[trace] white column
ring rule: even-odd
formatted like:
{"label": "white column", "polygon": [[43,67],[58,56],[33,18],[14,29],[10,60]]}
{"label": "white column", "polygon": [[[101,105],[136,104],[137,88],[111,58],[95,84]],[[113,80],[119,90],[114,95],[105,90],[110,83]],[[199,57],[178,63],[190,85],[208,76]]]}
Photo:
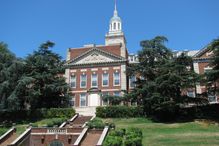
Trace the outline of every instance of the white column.
{"label": "white column", "polygon": [[121,90],[127,90],[127,82],[126,69],[126,65],[121,65]]}

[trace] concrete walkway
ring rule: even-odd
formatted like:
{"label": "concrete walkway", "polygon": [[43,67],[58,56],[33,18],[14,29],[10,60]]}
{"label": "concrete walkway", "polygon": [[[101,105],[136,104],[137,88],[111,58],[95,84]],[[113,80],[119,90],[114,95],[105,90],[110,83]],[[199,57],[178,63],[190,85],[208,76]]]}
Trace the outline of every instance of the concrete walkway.
{"label": "concrete walkway", "polygon": [[96,107],[75,107],[74,109],[77,111],[75,112],[80,114],[78,115],[89,116],[95,116],[96,114]]}

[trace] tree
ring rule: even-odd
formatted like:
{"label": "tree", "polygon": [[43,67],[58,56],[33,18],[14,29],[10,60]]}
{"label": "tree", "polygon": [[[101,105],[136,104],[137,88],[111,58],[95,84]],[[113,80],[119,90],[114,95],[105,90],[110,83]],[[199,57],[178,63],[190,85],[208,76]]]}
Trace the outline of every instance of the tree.
{"label": "tree", "polygon": [[25,87],[22,93],[28,100],[28,104],[32,109],[39,108],[43,108],[60,107],[67,106],[69,99],[68,91],[69,87],[66,83],[65,79],[62,75],[64,74],[64,63],[65,62],[61,61],[61,57],[57,54],[53,52],[49,49],[55,45],[53,42],[47,41],[47,42],[42,44],[37,51],[34,51],[34,53],[30,55],[25,59],[26,63],[25,76],[19,81],[20,85],[20,88]]}
{"label": "tree", "polygon": [[206,75],[208,82],[209,92],[213,92],[213,95],[215,95],[217,90],[219,93],[219,87],[218,89],[217,85],[219,81],[219,39],[214,40],[211,44],[210,44],[208,48],[209,48],[209,50],[213,52],[212,60],[211,61],[210,65],[213,66],[213,69],[210,71],[206,73]]}
{"label": "tree", "polygon": [[138,75],[139,79],[136,82],[136,87],[131,94],[137,96],[138,101],[141,101],[141,103],[144,107],[145,111],[148,115],[152,115],[156,112],[164,109],[173,114],[177,108],[181,105],[188,101],[186,96],[183,97],[181,93],[182,93],[183,89],[190,88],[195,88],[196,78],[197,74],[195,74],[192,68],[192,58],[188,57],[183,54],[177,58],[173,58],[172,52],[165,46],[165,42],[167,42],[166,38],[162,36],[158,36],[151,40],[146,40],[141,42],[142,50],[138,52],[139,60],[139,64],[132,65],[128,69],[128,75],[132,76],[133,75]]}
{"label": "tree", "polygon": [[10,52],[7,45],[3,43],[0,43],[0,109],[15,110],[17,110],[23,108],[23,100],[18,96],[18,92],[16,88],[19,83],[18,83],[20,78],[22,77],[24,70],[25,63],[24,62],[22,59],[18,59],[14,54]]}

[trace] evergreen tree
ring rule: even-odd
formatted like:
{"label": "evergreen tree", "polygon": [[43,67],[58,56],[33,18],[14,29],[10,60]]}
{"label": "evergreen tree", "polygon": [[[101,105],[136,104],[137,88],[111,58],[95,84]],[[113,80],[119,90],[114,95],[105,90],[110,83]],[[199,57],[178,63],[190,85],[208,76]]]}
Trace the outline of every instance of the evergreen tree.
{"label": "evergreen tree", "polygon": [[17,59],[15,55],[8,50],[8,46],[6,44],[2,43],[0,43],[0,109],[15,110],[23,108],[23,100],[16,94],[18,93],[16,88],[18,84],[19,80],[23,75],[25,63],[24,62],[22,59]]}
{"label": "evergreen tree", "polygon": [[40,108],[63,107],[68,105],[69,97],[67,93],[68,91],[69,86],[66,84],[65,79],[62,75],[64,74],[64,63],[59,55],[51,51],[50,48],[54,46],[55,44],[49,41],[47,42],[42,44],[37,51],[34,51],[34,53],[28,56],[25,61],[26,61],[26,66],[25,75],[20,82],[20,86],[22,89],[22,86],[26,86],[26,90],[22,92],[27,99],[28,99],[29,103],[28,103],[32,109],[39,108]]}
{"label": "evergreen tree", "polygon": [[192,58],[188,57],[183,54],[177,58],[173,58],[171,51],[165,46],[166,38],[161,36],[158,36],[151,40],[142,41],[141,44],[142,50],[138,52],[139,60],[139,64],[132,65],[128,69],[128,73],[130,76],[134,75],[138,75],[140,78],[136,82],[136,87],[131,94],[132,96],[136,96],[138,102],[140,102],[144,107],[148,115],[153,114],[156,110],[160,110],[164,108],[173,112],[173,109],[178,107],[183,104],[192,98],[184,97],[182,99],[182,94],[181,94],[184,89],[190,88],[194,88],[197,78],[197,74],[193,73],[192,62]]}
{"label": "evergreen tree", "polygon": [[217,87],[219,83],[219,39],[217,39],[213,41],[209,47],[209,50],[213,52],[212,60],[211,61],[210,65],[213,66],[213,69],[210,71],[206,73],[207,78],[208,82],[208,86],[209,90],[208,89],[209,94],[211,94],[215,95],[217,90],[219,93],[219,88]]}

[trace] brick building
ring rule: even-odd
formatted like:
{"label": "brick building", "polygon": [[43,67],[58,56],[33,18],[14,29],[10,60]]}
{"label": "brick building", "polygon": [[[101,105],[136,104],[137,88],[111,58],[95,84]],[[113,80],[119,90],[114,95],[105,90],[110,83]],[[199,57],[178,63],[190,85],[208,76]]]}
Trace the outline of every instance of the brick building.
{"label": "brick building", "polygon": [[125,72],[128,64],[128,53],[126,45],[126,39],[124,34],[122,30],[122,21],[118,14],[117,9],[115,4],[114,14],[110,21],[109,26],[109,31],[105,37],[105,45],[97,45],[93,44],[84,46],[80,48],[70,48],[67,53],[67,62],[66,64],[67,68],[65,73],[66,81],[70,85],[73,98],[72,99],[72,105],[76,107],[91,107],[100,106],[105,104],[102,99],[102,95],[112,95],[121,96],[124,92],[128,90],[129,86],[129,80]]}

